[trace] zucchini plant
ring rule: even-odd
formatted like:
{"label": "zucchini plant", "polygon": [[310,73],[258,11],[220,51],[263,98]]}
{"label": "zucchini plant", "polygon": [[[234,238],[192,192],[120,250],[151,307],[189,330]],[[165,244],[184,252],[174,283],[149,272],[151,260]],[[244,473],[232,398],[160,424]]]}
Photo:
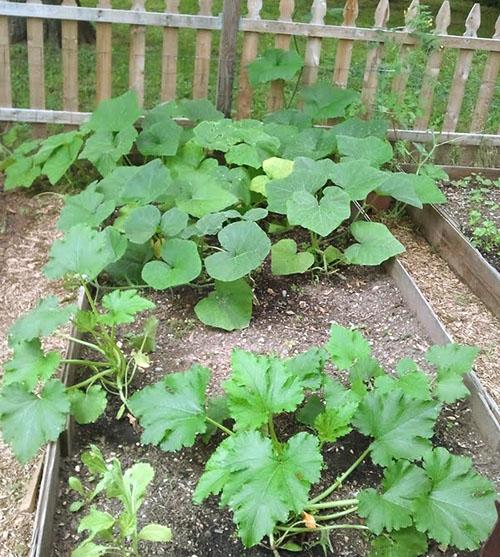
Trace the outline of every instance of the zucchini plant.
{"label": "zucchini plant", "polygon": [[[196,316],[207,325],[232,330],[247,327],[252,315],[252,278],[270,254],[272,272],[277,275],[334,270],[337,265],[377,265],[405,249],[383,224],[361,221],[361,211],[352,212],[352,202],[365,204],[366,195],[375,192],[418,207],[425,203],[445,201],[433,178],[390,171],[388,167],[393,157],[392,146],[384,139],[387,123],[380,121],[365,121],[351,115],[359,104],[359,94],[320,83],[301,91],[305,111],[285,110],[270,114],[263,121],[226,119],[206,101],[183,101],[164,103],[145,113],[140,132],[135,126],[141,113],[133,92],[103,102],[80,129],[20,146],[5,163],[6,188],[28,186],[42,173],[54,184],[68,174],[74,162],[85,158],[101,176],[76,195],[68,196],[58,224],[65,237],[54,244],[46,273],[53,278],[72,272],[73,262],[64,256],[78,245],[89,267],[88,280],[96,282],[107,276],[113,283],[162,290],[196,282],[213,288],[195,307]],[[105,252],[103,232],[118,256],[104,266]],[[313,122],[335,117],[343,121],[328,129],[313,126]],[[195,127],[183,128],[175,118],[188,118]]]}
{"label": "zucchini plant", "polygon": [[77,533],[88,532],[87,537],[71,552],[71,557],[96,557],[108,555],[119,555],[123,557],[139,556],[139,545],[141,541],[165,543],[172,539],[171,528],[151,522],[138,530],[138,516],[147,493],[147,489],[154,477],[154,470],[150,464],[142,462],[136,463],[123,472],[120,461],[114,457],[107,463],[98,447],[91,445],[90,449],[82,454],[82,460],[90,476],[90,480],[98,483],[93,487],[87,487],[75,476],[69,477],[69,487],[79,495],[80,499],[72,503],[70,510],[76,512],[93,502],[97,496],[105,494],[109,500],[115,499],[120,503],[121,511],[117,517],[106,510],[100,510],[91,505],[90,511],[80,520]]}
{"label": "zucchini plant", "polygon": [[[225,436],[208,460],[193,496],[195,503],[201,503],[211,495],[219,495],[221,505],[230,508],[242,542],[247,548],[262,542],[278,556],[280,549],[300,551],[317,543],[333,550],[328,534],[339,529],[352,529],[371,536],[371,556],[417,557],[427,552],[428,540],[460,549],[475,549],[488,535],[496,519],[494,489],[492,483],[474,471],[469,458],[452,454],[446,449],[432,444],[435,423],[444,404],[454,402],[468,395],[462,376],[470,371],[478,349],[453,343],[429,348],[425,355],[428,364],[436,369],[431,379],[412,359],[401,359],[393,373],[387,373],[372,355],[369,344],[358,331],[333,325],[328,343],[288,359],[256,354],[238,349],[233,350],[231,375],[223,385],[224,396],[207,399],[206,390],[212,373],[206,368],[195,364],[188,371],[168,374],[162,380],[133,394],[127,403],[143,428],[142,440],[169,452],[192,446],[198,436],[210,437],[218,428]],[[366,437],[366,442],[335,481],[322,490],[314,489],[325,466],[324,453],[336,442],[354,429]],[[369,458],[380,470],[383,478],[379,486],[360,489],[349,485],[349,478]],[[280,415],[294,413],[294,433],[280,431]],[[334,378],[324,370],[328,360],[340,374]],[[349,497],[335,497],[340,487],[348,488]]]}

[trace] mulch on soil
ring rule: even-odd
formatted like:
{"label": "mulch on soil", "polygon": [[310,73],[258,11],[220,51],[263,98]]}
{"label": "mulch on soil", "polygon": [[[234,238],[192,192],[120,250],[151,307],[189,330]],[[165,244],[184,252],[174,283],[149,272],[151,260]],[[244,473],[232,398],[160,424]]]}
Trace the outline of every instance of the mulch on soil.
{"label": "mulch on soil", "polygon": [[[157,350],[152,355],[152,366],[139,377],[137,387],[157,381],[167,372],[185,370],[193,363],[199,363],[213,369],[212,392],[216,392],[228,374],[230,352],[234,346],[263,353],[273,352],[281,356],[289,356],[325,342],[332,322],[358,327],[372,344],[374,354],[387,369],[392,369],[399,358],[411,357],[422,363],[429,339],[403,301],[393,282],[379,270],[352,268],[344,273],[312,281],[310,277],[274,278],[267,271],[257,277],[255,313],[250,328],[229,333],[207,328],[195,320],[192,309],[200,295],[191,289],[183,289],[170,294],[152,294],[158,308],[153,312],[160,321]],[[79,455],[90,443],[97,443],[107,458],[118,456],[124,468],[138,461],[148,461],[155,467],[156,475],[140,519],[168,524],[172,527],[174,538],[169,546],[146,545],[141,552],[145,556],[194,557],[263,557],[271,554],[261,546],[246,551],[239,542],[229,513],[218,508],[218,500],[212,497],[202,507],[191,503],[192,494],[205,464],[219,437],[207,447],[200,443],[176,453],[165,453],[154,447],[141,445],[138,433],[126,419],[119,421],[115,419],[118,402],[112,402],[105,417],[95,424],[76,429],[76,455],[65,460],[61,476],[59,505],[54,522],[55,556],[67,556],[79,541],[76,530],[80,516],[69,513],[69,506],[77,497],[67,489],[68,477],[82,470]],[[480,471],[492,477],[496,474],[495,457],[481,440],[466,402],[447,408],[438,425],[435,440],[459,454],[471,454]],[[356,458],[366,445],[366,440],[353,433],[334,445],[326,448],[324,481],[331,481]],[[368,541],[361,535],[342,530],[331,538],[337,557],[359,557],[367,555]],[[361,488],[378,482],[380,472],[368,462],[362,465],[345,485],[339,496],[351,497]],[[471,552],[439,551],[433,547],[428,556],[452,556],[479,555]],[[291,432],[289,419],[285,416],[277,426],[285,436]],[[321,549],[317,547],[303,555],[322,555]]]}

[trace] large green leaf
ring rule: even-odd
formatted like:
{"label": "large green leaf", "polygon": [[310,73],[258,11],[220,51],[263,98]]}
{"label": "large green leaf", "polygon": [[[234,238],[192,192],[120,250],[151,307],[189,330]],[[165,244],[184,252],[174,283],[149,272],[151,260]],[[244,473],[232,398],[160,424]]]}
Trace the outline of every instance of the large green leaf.
{"label": "large green leaf", "polygon": [[106,176],[112,172],[116,167],[122,156],[128,154],[131,150],[138,133],[134,126],[130,125],[117,132],[110,131],[105,129],[99,130],[87,138],[84,148],[80,154],[78,159],[86,159],[93,163],[102,176]]}
{"label": "large green leaf", "polygon": [[435,394],[440,401],[452,403],[469,395],[469,391],[463,381],[463,375],[472,371],[474,361],[480,350],[475,347],[450,343],[443,346],[432,346],[426,353],[426,360],[437,368],[437,381],[435,385]]}
{"label": "large green leaf", "polygon": [[319,82],[315,84],[305,88],[301,91],[301,96],[304,102],[304,111],[315,120],[320,120],[332,118],[344,117],[348,108],[358,101],[360,94],[352,90],[335,87],[325,82]]}
{"label": "large green leaf", "polygon": [[49,261],[44,268],[45,275],[51,279],[61,278],[66,275],[77,275],[83,277],[87,280],[94,280],[105,267],[117,260],[122,256],[126,248],[126,239],[116,235],[107,229],[101,232],[96,231],[85,225],[80,224],[71,228],[62,239],[55,240],[50,251]]}
{"label": "large green leaf", "polygon": [[412,514],[413,504],[417,497],[427,494],[430,488],[430,481],[423,469],[406,461],[402,460],[390,464],[385,470],[381,491],[370,488],[363,490],[358,494],[359,508],[358,513],[367,520],[367,525],[374,534],[379,534],[385,530],[389,532],[411,526],[413,522]]}
{"label": "large green leaf", "polygon": [[226,162],[231,165],[248,166],[257,169],[261,168],[264,160],[266,160],[277,153],[279,143],[270,137],[268,140],[264,140],[251,145],[244,143],[240,143],[229,148],[226,154]]}
{"label": "large green leaf", "polygon": [[319,389],[325,377],[323,372],[326,359],[326,354],[325,349],[314,347],[306,351],[284,361],[287,372],[297,376],[304,388],[311,389]]}
{"label": "large green leaf", "polygon": [[393,157],[393,151],[390,143],[377,137],[370,137],[362,138],[339,135],[337,137],[337,147],[340,154],[356,160],[363,159],[368,161],[369,163],[377,168],[390,161]]}
{"label": "large green leaf", "polygon": [[378,265],[390,258],[404,252],[405,248],[391,233],[387,227],[381,223],[359,221],[353,223],[350,228],[352,234],[359,243],[353,244],[345,250],[345,257],[349,263],[369,266]]}
{"label": "large green leaf", "polygon": [[443,545],[452,545],[462,550],[476,550],[490,533],[496,520],[495,500],[496,496],[494,487],[491,482],[478,474],[472,468],[472,463],[469,458],[451,455],[446,449],[438,447],[424,457],[424,469],[431,481],[431,491],[422,495],[414,502],[414,518],[417,529],[423,532]]}
{"label": "large green leaf", "polygon": [[298,157],[307,157],[316,160],[323,159],[335,152],[337,143],[336,136],[331,131],[320,128],[309,128],[303,130],[298,133],[289,133],[284,136],[281,141],[281,156],[290,159],[294,159]]}
{"label": "large green leaf", "polygon": [[369,557],[417,557],[426,554],[428,546],[426,535],[417,531],[414,527],[404,529],[394,532],[389,535],[384,533],[373,541]]}
{"label": "large green leaf", "polygon": [[107,266],[105,271],[112,279],[115,284],[129,284],[133,285],[141,283],[141,273],[144,265],[154,257],[154,253],[150,242],[141,245],[129,243],[123,256],[117,261]]}
{"label": "large green leaf", "polygon": [[414,187],[415,179],[414,181],[415,175],[403,173],[387,173],[387,177],[377,189],[377,193],[380,195],[390,196],[397,200],[408,204],[418,208],[422,208],[422,203]]}
{"label": "large green leaf", "polygon": [[162,381],[134,393],[128,402],[129,408],[138,419],[144,430],[141,439],[143,443],[151,443],[166,451],[175,451],[184,446],[192,446],[197,435],[206,432],[205,414],[206,390],[211,374],[209,370],[200,366],[192,366],[188,371],[168,374]]}
{"label": "large green leaf", "polygon": [[314,255],[308,252],[297,252],[297,243],[292,239],[282,239],[272,246],[271,251],[271,268],[273,275],[277,276],[294,274],[306,272],[314,263]]}
{"label": "large green leaf", "polygon": [[86,390],[75,389],[69,391],[69,395],[71,404],[71,413],[78,424],[86,424],[95,422],[103,413],[107,404],[106,391],[99,385],[92,385]]}
{"label": "large green leaf", "polygon": [[270,81],[279,79],[286,80],[291,80],[303,66],[303,59],[295,50],[267,49],[264,53],[251,63],[247,67],[250,82],[254,86],[260,83],[266,83]]}
{"label": "large green leaf", "polygon": [[400,459],[415,460],[420,458],[430,450],[431,444],[429,440],[432,436],[435,422],[439,413],[439,406],[436,402],[412,399],[406,395],[399,388],[387,393],[380,393],[373,391],[367,394],[361,402],[353,423],[363,434],[375,438],[370,447],[372,459],[377,465],[388,466],[393,459]]}
{"label": "large green leaf", "polygon": [[370,345],[363,337],[359,331],[347,328],[337,324],[333,324],[330,331],[330,337],[325,347],[329,353],[332,361],[339,370],[347,369],[354,365],[358,360],[370,355],[371,351]]}
{"label": "large green leaf", "polygon": [[345,191],[337,187],[328,187],[323,190],[323,196],[319,202],[316,197],[306,191],[298,191],[294,193],[287,203],[287,215],[290,224],[301,226],[315,232],[321,236],[327,236],[349,217],[351,212],[350,205],[350,197]]}
{"label": "large green leaf", "polygon": [[69,319],[75,312],[77,308],[73,303],[65,306],[59,306],[59,300],[54,296],[50,296],[40,300],[36,307],[17,319],[8,331],[10,344],[14,344],[23,341],[28,341],[39,337],[48,336],[61,326],[67,323]]}
{"label": "large green leaf", "polygon": [[215,290],[206,297],[197,303],[194,309],[197,316],[204,324],[229,331],[246,328],[249,325],[252,313],[253,293],[251,288],[244,279],[240,279],[233,282],[225,282],[215,281]]}
{"label": "large green leaf", "polygon": [[369,193],[377,189],[387,178],[387,174],[373,167],[365,160],[342,162],[332,166],[329,177],[337,185],[342,187],[349,195],[352,200],[364,200]]}
{"label": "large green leaf", "polygon": [[29,390],[33,390],[39,380],[44,382],[52,376],[58,367],[61,360],[61,355],[57,352],[52,352],[44,353],[39,339],[33,339],[29,341],[23,341],[14,346],[14,351],[13,358],[4,364],[4,371],[3,384],[8,385],[14,383],[24,383]]}
{"label": "large green leaf", "polygon": [[231,219],[241,219],[241,214],[235,210],[229,210],[215,213],[210,213],[199,219],[195,226],[197,233],[204,236],[217,234],[223,227],[226,222]]}
{"label": "large green leaf", "polygon": [[138,150],[145,156],[153,156],[158,157],[175,155],[178,149],[182,132],[182,128],[172,120],[164,120],[145,127],[138,137],[136,142]]}
{"label": "large green leaf", "polygon": [[146,264],[142,271],[142,277],[146,283],[155,289],[161,290],[188,283],[198,277],[202,268],[197,246],[195,242],[188,240],[174,238],[166,241],[162,246],[161,251],[162,261],[151,261]]}
{"label": "large green leaf", "polygon": [[334,125],[330,130],[338,136],[342,135],[346,136],[362,138],[372,136],[382,139],[386,138],[387,130],[389,127],[389,121],[379,117],[369,120],[363,120],[356,117],[352,117],[341,122],[341,123]]}
{"label": "large green leaf", "polygon": [[259,266],[264,260],[270,251],[271,243],[264,231],[255,222],[236,222],[225,227],[218,235],[219,242],[224,250],[209,256],[205,259],[205,266],[208,273],[213,278],[226,282],[230,282],[241,278]]}
{"label": "large green leaf", "polygon": [[232,373],[230,379],[224,383],[224,389],[228,396],[228,405],[231,415],[235,420],[238,427],[244,429],[260,427],[274,414],[286,411],[294,411],[303,399],[303,387],[298,377],[289,371],[283,362],[278,359],[264,356],[260,356],[236,348],[232,354]]}
{"label": "large green leaf", "polygon": [[351,432],[352,429],[350,425],[352,419],[356,411],[358,404],[357,402],[350,402],[336,408],[328,408],[316,416],[314,423],[314,427],[321,443],[327,442],[331,443]]}
{"label": "large green leaf", "polygon": [[121,183],[119,181],[116,185],[118,189],[120,204],[135,203],[146,205],[157,200],[168,193],[168,188],[171,183],[170,171],[165,167],[159,159],[155,159],[144,165],[130,170],[130,178]]}
{"label": "large green leaf", "polygon": [[151,238],[156,232],[161,220],[161,214],[158,208],[153,205],[145,205],[145,206],[134,208],[128,213],[122,223],[123,231],[130,242],[138,244],[143,244]]}
{"label": "large green leaf", "polygon": [[147,113],[144,119],[144,126],[148,127],[155,124],[169,121],[173,118],[186,118],[194,122],[217,120],[223,119],[224,115],[219,111],[215,109],[214,105],[207,99],[183,99],[175,101],[171,101],[164,103],[158,105]]}
{"label": "large green leaf", "polygon": [[78,224],[87,225],[92,228],[98,228],[104,220],[112,214],[115,208],[115,203],[111,200],[105,200],[104,195],[96,191],[97,184],[92,184],[79,194],[67,197],[63,208],[61,211],[57,224],[59,230],[65,231]]}
{"label": "large green leaf", "polygon": [[181,233],[187,226],[189,217],[188,214],[181,210],[176,207],[174,207],[163,213],[161,220],[161,229],[164,235],[170,237],[174,237]]}
{"label": "large green leaf", "polygon": [[141,114],[136,93],[130,90],[125,93],[115,98],[102,101],[92,115],[90,119],[84,126],[94,131],[104,130],[117,132],[125,128],[134,124]]}
{"label": "large green leaf", "polygon": [[108,311],[99,316],[99,321],[108,325],[115,325],[133,323],[136,313],[155,308],[155,304],[149,300],[138,295],[137,290],[114,290],[108,294],[104,295],[101,302],[103,307]]}
{"label": "large green leaf", "polygon": [[[82,139],[79,132],[68,132],[68,134],[60,134],[67,136],[67,141],[53,150],[43,165],[42,169],[42,173],[46,175],[52,185],[56,184],[64,175],[76,159],[83,143]],[[42,147],[39,153],[43,152],[44,146],[42,143]],[[40,161],[37,160],[38,154],[35,157],[35,163]]]}
{"label": "large green leaf", "polygon": [[195,139],[200,145],[208,149],[226,152],[231,146],[241,142],[241,134],[233,121],[228,119],[213,121],[208,122],[204,121],[197,125],[193,130]]}
{"label": "large green leaf", "polygon": [[33,394],[19,384],[15,384],[4,387],[0,394],[0,423],[3,434],[4,440],[11,445],[14,453],[19,460],[24,463],[34,456],[40,447],[50,441],[55,441],[66,426],[66,420],[70,407],[70,401],[63,384],[57,380],[48,380],[39,396]]}

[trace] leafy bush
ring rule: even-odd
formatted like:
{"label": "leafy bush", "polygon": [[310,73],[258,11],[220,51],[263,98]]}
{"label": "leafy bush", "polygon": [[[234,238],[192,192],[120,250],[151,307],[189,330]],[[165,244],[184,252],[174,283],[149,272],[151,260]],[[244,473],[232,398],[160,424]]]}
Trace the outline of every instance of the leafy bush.
{"label": "leafy bush", "polygon": [[[410,359],[400,360],[394,373],[386,373],[371,354],[370,344],[356,331],[333,324],[328,344],[291,358],[281,359],[235,349],[232,355],[232,372],[224,387],[224,397],[209,400],[205,392],[212,372],[196,364],[185,372],[167,374],[162,380],[135,393],[129,400],[129,406],[143,428],[142,442],[157,445],[165,451],[176,451],[193,445],[197,436],[210,437],[218,427],[226,436],[207,462],[194,494],[194,501],[200,503],[212,494],[219,495],[221,504],[230,508],[244,545],[251,548],[268,536],[271,549],[301,550],[296,534],[319,534],[318,544],[329,547],[328,532],[343,528],[356,529],[373,533],[371,556],[415,556],[426,554],[428,538],[446,546],[451,545],[461,549],[475,549],[488,535],[496,519],[495,494],[492,484],[472,469],[470,459],[450,454],[445,448],[431,446],[434,426],[443,405],[468,396],[462,377],[471,370],[478,349],[454,344],[430,347],[425,358],[437,371],[432,380]],[[310,490],[321,478],[324,451],[353,429],[367,437],[368,445],[330,486],[311,497]],[[368,457],[381,469],[384,478],[378,488],[365,488],[347,500],[330,497]],[[276,418],[285,413],[295,413],[295,433],[286,439],[279,435]],[[333,378],[324,371],[328,359],[342,374],[342,381]]]}
{"label": "leafy bush", "polygon": [[[145,114],[140,133],[134,127],[141,113],[132,92],[102,103],[81,130],[55,135],[40,143],[23,144],[6,163],[6,187],[29,186],[42,172],[54,184],[63,177],[78,158],[90,161],[102,176],[77,195],[68,197],[59,220],[59,228],[65,232],[64,239],[54,243],[46,273],[51,278],[75,274],[75,249],[82,253],[79,272],[93,282],[103,270],[115,283],[150,287],[161,290],[198,281],[214,284],[214,290],[194,308],[197,316],[206,324],[230,330],[247,326],[252,314],[252,292],[247,281],[271,253],[271,271],[277,275],[297,274],[343,264],[377,265],[405,249],[382,224],[359,221],[360,211],[351,219],[351,202],[363,202],[373,191],[419,207],[424,203],[445,201],[433,178],[396,173],[380,168],[392,161],[393,151],[384,138],[387,123],[348,118],[329,129],[311,126],[314,121],[343,117],[356,106],[359,94],[320,83],[301,91],[305,111],[286,110],[268,115],[264,122],[227,120],[206,101],[184,101],[162,104]],[[184,128],[173,118],[188,118],[196,124],[192,129]],[[116,256],[109,259],[109,245]]]}
{"label": "leafy bush", "polygon": [[[147,463],[136,463],[123,473],[119,459],[113,458],[108,464],[104,459],[102,452],[93,444],[90,449],[82,454],[82,461],[94,481],[99,480],[94,488],[86,488],[78,478],[73,476],[69,478],[69,485],[79,495],[80,500],[73,502],[70,508],[71,512],[76,512],[93,501],[96,497],[104,492],[109,499],[116,499],[122,506],[122,512],[116,517],[109,513],[92,506],[88,514],[81,519],[78,528],[78,533],[88,531],[88,537],[71,553],[71,557],[93,557],[118,554],[124,557],[139,556],[139,544],[140,540],[152,542],[169,542],[172,537],[170,528],[159,524],[151,523],[138,530],[138,514],[146,496],[148,486],[154,477],[154,469]],[[95,539],[105,543],[94,543]]]}

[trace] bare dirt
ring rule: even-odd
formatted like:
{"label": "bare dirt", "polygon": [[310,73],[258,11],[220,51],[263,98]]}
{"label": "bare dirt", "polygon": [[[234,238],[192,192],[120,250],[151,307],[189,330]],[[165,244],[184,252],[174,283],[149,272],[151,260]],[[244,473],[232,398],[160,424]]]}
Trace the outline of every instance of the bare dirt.
{"label": "bare dirt", "polygon": [[[429,340],[403,301],[392,281],[380,271],[353,268],[342,274],[311,281],[308,277],[273,278],[266,272],[257,278],[256,291],[257,304],[251,326],[246,330],[227,333],[207,328],[194,320],[192,308],[201,294],[186,289],[170,294],[152,295],[158,306],[154,313],[160,321],[157,351],[152,356],[152,366],[139,378],[137,386],[152,383],[168,372],[187,369],[194,362],[212,368],[214,376],[211,391],[218,391],[229,370],[229,355],[234,346],[261,352],[273,352],[285,357],[326,342],[331,322],[358,327],[372,343],[374,354],[387,369],[393,369],[396,361],[403,357],[411,357],[421,362]],[[175,537],[169,546],[144,545],[141,554],[148,556],[191,557],[263,557],[271,554],[260,546],[247,551],[239,543],[229,512],[218,508],[218,499],[212,498],[203,506],[192,505],[191,496],[205,464],[220,437],[216,437],[208,447],[201,443],[175,454],[165,453],[152,446],[142,446],[138,433],[126,419],[118,421],[114,418],[118,405],[113,401],[106,416],[93,425],[76,429],[76,454],[62,463],[59,504],[54,521],[55,556],[67,556],[79,540],[76,530],[80,516],[69,513],[68,507],[77,497],[67,489],[67,478],[81,470],[79,455],[91,442],[97,444],[108,458],[117,456],[125,467],[139,461],[149,461],[157,473],[141,515],[141,522],[154,521],[171,525]],[[494,456],[482,441],[473,422],[466,402],[445,409],[436,429],[435,442],[446,446],[456,454],[470,454],[479,470],[492,478],[498,473]],[[356,458],[366,445],[366,440],[353,433],[324,450],[325,468],[323,482],[330,482]],[[368,555],[368,543],[365,536],[342,532],[331,537],[335,556],[340,557],[361,557]],[[366,461],[343,487],[342,496],[354,495],[360,488],[375,485],[380,477],[380,471]],[[427,555],[434,557],[478,556],[478,552],[441,551],[432,546]],[[286,435],[290,432],[291,417],[284,417],[279,424],[280,433]],[[320,556],[323,550],[315,547],[300,554]]]}

